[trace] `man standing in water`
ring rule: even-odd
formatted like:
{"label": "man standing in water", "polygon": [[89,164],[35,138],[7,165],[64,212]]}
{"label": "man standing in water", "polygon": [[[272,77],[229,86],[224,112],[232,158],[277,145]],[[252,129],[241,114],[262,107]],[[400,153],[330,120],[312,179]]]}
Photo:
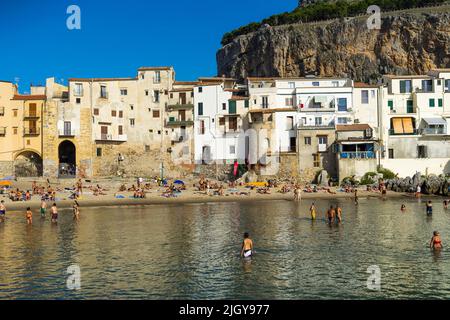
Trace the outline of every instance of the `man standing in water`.
{"label": "man standing in water", "polygon": [[46,214],[47,205],[44,199],[41,200],[40,212],[41,218],[45,218]]}
{"label": "man standing in water", "polygon": [[51,208],[51,215],[52,223],[57,223],[58,217],[58,212],[56,203],[55,202]]}
{"label": "man standing in water", "polygon": [[433,212],[433,207],[432,202],[431,200],[427,202],[426,206],[426,210],[427,216],[432,216]]}
{"label": "man standing in water", "polygon": [[334,219],[336,211],[335,210],[333,206],[330,206],[330,208],[327,212],[327,216],[329,224],[331,225]]}
{"label": "man standing in water", "polygon": [[244,236],[243,245],[242,243],[241,257],[248,258],[250,258],[253,254],[253,242],[249,237],[249,233],[245,233]]}
{"label": "man standing in water", "polygon": [[342,210],[340,206],[338,204],[336,207],[336,222],[338,223],[342,223]]}
{"label": "man standing in water", "polygon": [[3,199],[0,203],[0,222],[5,222],[6,216],[6,208],[4,204],[4,203]]}
{"label": "man standing in water", "polygon": [[358,189],[355,188],[354,195],[355,206],[356,205],[358,205],[359,204],[358,199]]}

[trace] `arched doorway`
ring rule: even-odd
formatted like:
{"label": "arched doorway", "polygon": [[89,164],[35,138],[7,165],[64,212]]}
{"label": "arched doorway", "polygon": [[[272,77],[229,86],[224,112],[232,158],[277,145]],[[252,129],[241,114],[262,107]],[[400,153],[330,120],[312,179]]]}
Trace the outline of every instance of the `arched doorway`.
{"label": "arched doorway", "polygon": [[14,171],[16,177],[39,177],[43,175],[43,162],[41,156],[37,153],[33,151],[23,151],[18,154],[15,158],[14,163]]}
{"label": "arched doorway", "polygon": [[76,177],[76,149],[75,145],[71,142],[66,140],[61,143],[58,150],[59,156],[59,173],[58,171],[60,177]]}

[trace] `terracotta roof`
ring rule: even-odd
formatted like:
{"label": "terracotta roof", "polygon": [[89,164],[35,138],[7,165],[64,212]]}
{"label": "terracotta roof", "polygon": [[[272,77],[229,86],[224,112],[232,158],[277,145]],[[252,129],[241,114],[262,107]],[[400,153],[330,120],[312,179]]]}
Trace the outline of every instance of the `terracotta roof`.
{"label": "terracotta roof", "polygon": [[244,100],[249,100],[250,98],[251,97],[237,96],[233,96],[229,99],[231,100],[235,100],[237,101]]}
{"label": "terracotta roof", "polygon": [[195,85],[199,83],[198,81],[176,81],[172,84],[175,85]]}
{"label": "terracotta roof", "polygon": [[193,87],[189,88],[178,88],[170,90],[169,92],[188,92],[193,91]]}
{"label": "terracotta roof", "polygon": [[12,100],[46,100],[46,95],[14,95],[14,96]]}
{"label": "terracotta roof", "polygon": [[11,81],[1,80],[0,81],[0,82],[5,83],[13,83]]}
{"label": "terracotta roof", "polygon": [[137,77],[133,77],[135,78],[71,78],[70,77],[69,82],[98,82],[117,81],[128,81],[137,80]]}
{"label": "terracotta roof", "polygon": [[207,82],[205,83],[199,83],[195,86],[198,87],[213,86],[222,85],[222,82]]}
{"label": "terracotta roof", "polygon": [[384,77],[391,79],[421,79],[423,78],[428,79],[432,78],[428,75],[384,75]]}
{"label": "terracotta roof", "polygon": [[154,67],[147,67],[143,66],[145,67],[141,67],[137,70],[140,71],[144,71],[161,70],[170,70],[174,68],[170,66]]}
{"label": "terracotta roof", "polygon": [[372,128],[367,124],[353,124],[351,125],[337,125],[336,127],[336,131],[364,131]]}
{"label": "terracotta roof", "polygon": [[355,82],[354,85],[355,88],[378,88],[379,86],[377,85],[364,83],[362,82]]}

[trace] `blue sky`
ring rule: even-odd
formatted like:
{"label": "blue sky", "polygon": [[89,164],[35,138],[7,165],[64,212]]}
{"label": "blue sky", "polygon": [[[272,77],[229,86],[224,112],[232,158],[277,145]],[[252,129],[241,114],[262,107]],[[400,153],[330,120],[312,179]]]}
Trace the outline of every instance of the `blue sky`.
{"label": "blue sky", "polygon": [[[14,81],[19,78],[19,88],[21,92],[27,92],[30,84],[44,84],[45,78],[53,76],[59,81],[74,77],[122,77],[135,76],[136,69],[140,66],[174,65],[178,80],[194,80],[201,76],[209,76],[216,75],[216,64],[215,55],[220,46],[220,41],[223,34],[245,24],[260,20],[273,14],[289,11],[295,8],[298,0],[175,0],[169,1],[139,0],[116,1],[98,0],[16,0],[0,2],[0,36],[2,48],[0,48],[0,80]],[[77,4],[81,10],[81,30],[67,30],[66,21],[69,16],[66,12],[68,5]]]}

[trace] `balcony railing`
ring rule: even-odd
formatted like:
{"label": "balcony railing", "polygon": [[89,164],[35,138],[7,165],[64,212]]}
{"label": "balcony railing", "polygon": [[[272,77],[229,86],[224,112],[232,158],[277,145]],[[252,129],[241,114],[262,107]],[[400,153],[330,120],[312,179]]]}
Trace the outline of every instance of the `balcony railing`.
{"label": "balcony railing", "polygon": [[63,130],[59,130],[59,136],[62,137],[72,137],[76,136],[76,131],[73,129],[61,129]]}
{"label": "balcony railing", "polygon": [[414,128],[413,132],[409,133],[395,133],[394,129],[390,129],[389,131],[389,135],[393,136],[397,136],[412,135],[417,135],[419,134],[419,130],[415,129]]}
{"label": "balcony railing", "polygon": [[194,104],[191,104],[188,103],[184,104],[171,104],[167,106],[168,110],[189,110],[194,109]]}
{"label": "balcony railing", "polygon": [[24,136],[35,136],[40,135],[40,128],[24,128]]}
{"label": "balcony railing", "polygon": [[26,119],[36,119],[40,118],[40,116],[38,112],[33,110],[34,111],[29,110],[25,110],[24,117]]}
{"label": "balcony railing", "polygon": [[186,127],[195,125],[193,120],[168,120],[167,122],[166,120],[165,126],[170,127],[186,126]]}
{"label": "balcony railing", "polygon": [[447,132],[446,128],[425,128],[420,130],[420,134],[425,135],[445,135]]}
{"label": "balcony railing", "polygon": [[127,135],[123,134],[121,135],[103,134],[99,134],[101,135],[96,136],[95,140],[98,141],[110,141],[123,142],[127,141]]}
{"label": "balcony railing", "polygon": [[0,136],[5,136],[6,134],[6,128],[4,127],[0,127]]}
{"label": "balcony railing", "polygon": [[376,156],[374,152],[372,151],[363,151],[359,152],[341,152],[340,155],[340,159],[376,159]]}

